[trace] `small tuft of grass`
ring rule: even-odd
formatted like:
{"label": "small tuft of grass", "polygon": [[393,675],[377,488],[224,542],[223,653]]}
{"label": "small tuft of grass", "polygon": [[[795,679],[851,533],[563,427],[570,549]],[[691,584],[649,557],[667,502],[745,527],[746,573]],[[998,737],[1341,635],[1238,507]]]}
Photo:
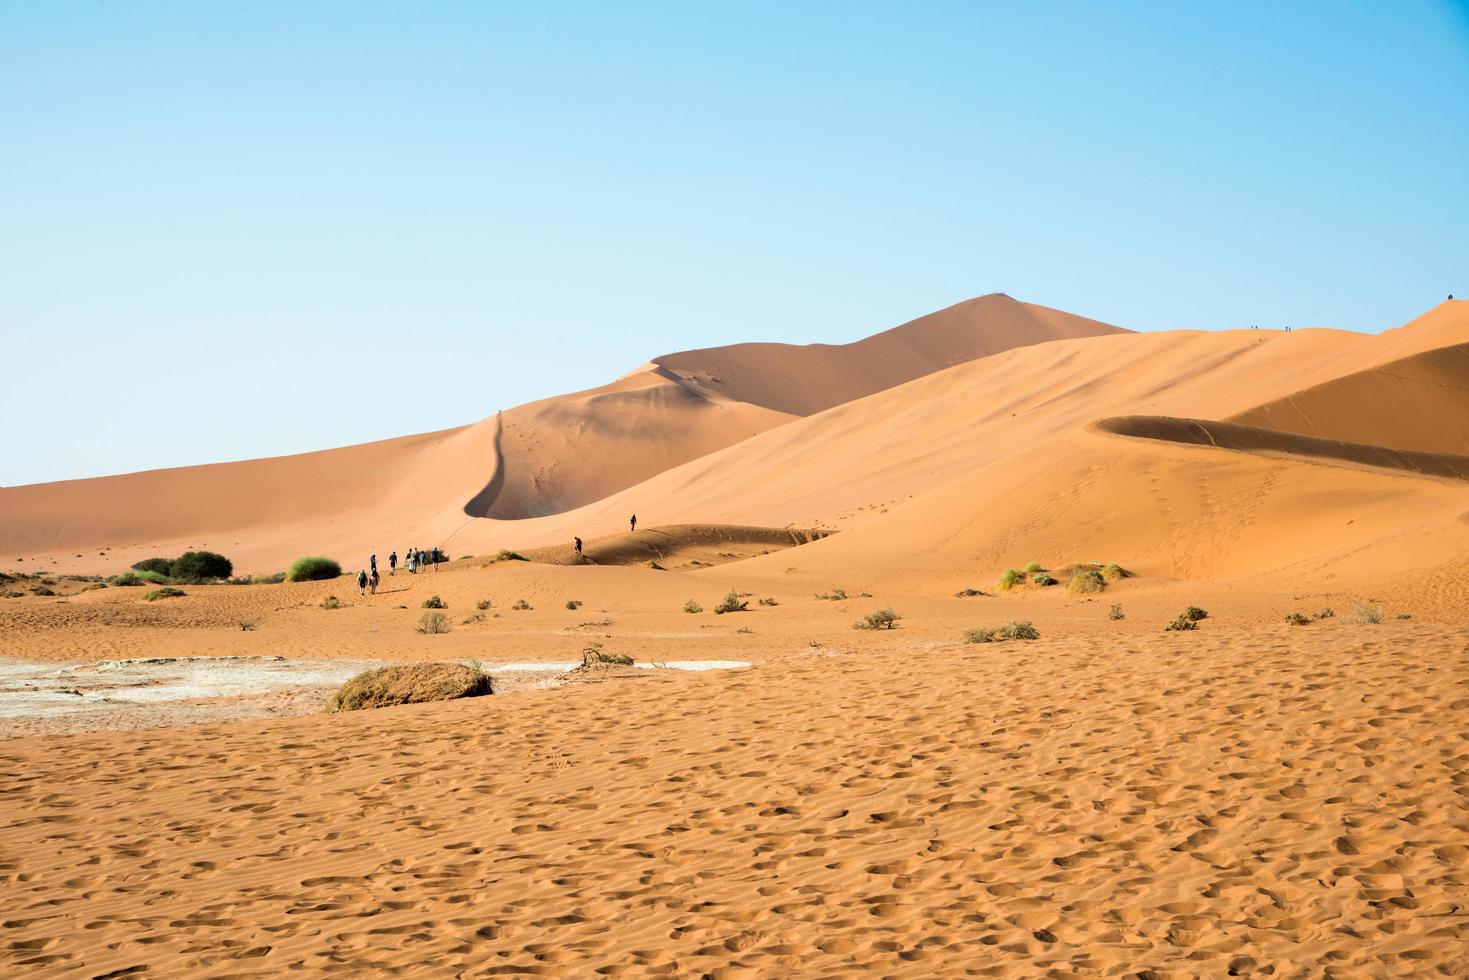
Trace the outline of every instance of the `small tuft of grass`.
{"label": "small tuft of grass", "polygon": [[1012,568],[1004,570],[997,583],[997,588],[1001,591],[1009,591],[1023,584],[1026,579],[1025,572]]}
{"label": "small tuft of grass", "polygon": [[492,606],[492,601],[488,599],[481,599],[476,604],[476,608],[481,611],[489,610]]}
{"label": "small tuft of grass", "polygon": [[186,595],[185,591],[176,587],[166,586],[165,587],[149,591],[142,597],[147,601],[151,602],[161,599],[177,597],[182,597]]}
{"label": "small tuft of grass", "polygon": [[438,609],[440,610],[448,608],[447,604],[436,594],[424,600],[421,604],[421,608],[426,609]]}
{"label": "small tuft of grass", "polygon": [[1094,568],[1075,568],[1072,572],[1066,587],[1067,592],[1071,594],[1089,594],[1102,592],[1108,586],[1101,572]]}
{"label": "small tuft of grass", "polygon": [[450,632],[452,627],[448,616],[441,612],[427,612],[421,617],[417,632],[428,635],[445,634]]}
{"label": "small tuft of grass", "polygon": [[713,610],[717,614],[731,613],[742,611],[746,611],[748,607],[748,601],[741,599],[737,593],[730,591],[725,597]]}
{"label": "small tuft of grass", "polygon": [[484,621],[485,617],[483,612],[475,612],[462,620],[460,625],[468,625],[470,624]]}
{"label": "small tuft of grass", "polygon": [[734,631],[738,634],[752,634],[756,631],[749,627],[741,627]]}
{"label": "small tuft of grass", "polygon": [[341,608],[342,604],[338,597],[331,595],[322,600],[320,604],[321,608],[329,610],[333,610]]}
{"label": "small tuft of grass", "polygon": [[1285,621],[1291,625],[1301,626],[1310,624],[1313,620],[1300,612],[1293,612],[1285,616]]}
{"label": "small tuft of grass", "polygon": [[869,614],[853,624],[853,628],[862,630],[893,629],[898,621],[902,617],[890,608],[885,608]]}
{"label": "small tuft of grass", "polygon": [[1353,622],[1360,625],[1373,624],[1380,624],[1382,620],[1382,612],[1379,607],[1363,603],[1355,603],[1351,618]]}
{"label": "small tuft of grass", "polygon": [[492,562],[511,561],[529,561],[524,556],[512,550],[504,549],[500,549],[494,556]]}
{"label": "small tuft of grass", "polygon": [[835,588],[827,593],[816,593],[815,598],[819,600],[832,601],[841,601],[848,598],[846,591],[841,588]]}
{"label": "small tuft of grass", "polygon": [[1110,607],[1108,614],[1109,620],[1116,621],[1120,621],[1125,619],[1125,615],[1121,603],[1113,603]]}
{"label": "small tuft of grass", "polygon": [[513,610],[526,611],[531,610],[534,608],[523,598],[516,601],[511,607]]}
{"label": "small tuft of grass", "polygon": [[1314,618],[1319,620],[1324,619],[1333,618],[1335,614],[1333,609],[1329,607],[1325,607],[1314,614]]}
{"label": "small tuft of grass", "polygon": [[1133,573],[1123,568],[1115,562],[1108,564],[1102,568],[1101,573],[1106,581],[1113,581],[1133,577]]}
{"label": "small tuft of grass", "polygon": [[1189,631],[1198,629],[1197,622],[1191,619],[1185,614],[1181,614],[1165,626],[1165,631]]}
{"label": "small tuft of grass", "polygon": [[583,650],[582,669],[605,665],[618,666],[632,666],[634,662],[632,657],[627,655],[608,652],[603,649],[603,644],[599,641],[592,641]]}
{"label": "small tuft of grass", "polygon": [[1036,585],[1044,587],[1053,586],[1057,584],[1057,580],[1044,571],[1034,574],[1032,580]]}
{"label": "small tuft of grass", "polygon": [[989,594],[981,590],[972,588],[964,588],[954,594],[956,598],[963,598],[985,596]]}
{"label": "small tuft of grass", "polygon": [[694,599],[690,599],[683,605],[683,611],[688,614],[697,614],[703,611],[702,605]]}
{"label": "small tuft of grass", "polygon": [[239,621],[239,625],[242,631],[253,631],[257,628],[258,622],[253,619],[244,619]]}
{"label": "small tuft of grass", "polygon": [[1182,615],[1189,619],[1192,622],[1197,622],[1208,618],[1209,614],[1201,608],[1196,606],[1188,606]]}
{"label": "small tuft of grass", "polygon": [[1021,570],[1027,574],[1033,574],[1047,570],[1038,562],[1030,562]]}
{"label": "small tuft of grass", "polygon": [[775,606],[779,605],[778,601],[772,597],[763,597],[758,600],[758,604],[764,606]]}
{"label": "small tuft of grass", "polygon": [[1399,613],[1395,615],[1395,619],[1400,620],[1409,620],[1412,618],[1412,614],[1408,613]]}
{"label": "small tuft of grass", "polygon": [[583,603],[579,600],[574,599],[566,600],[565,607],[568,610],[575,610],[580,608]]}

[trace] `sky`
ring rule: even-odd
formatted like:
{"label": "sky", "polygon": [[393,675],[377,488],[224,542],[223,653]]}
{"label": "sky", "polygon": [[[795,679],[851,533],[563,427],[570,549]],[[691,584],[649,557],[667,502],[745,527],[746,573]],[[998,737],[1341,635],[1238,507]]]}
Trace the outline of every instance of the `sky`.
{"label": "sky", "polygon": [[465,424],[526,401],[602,384],[664,352],[745,341],[847,342],[992,290],[1135,329],[1329,326],[1371,332],[1398,325],[1469,286],[1469,4],[1458,2],[1005,3],[721,2],[680,3],[90,2],[0,0],[0,350],[1,486],[298,452]]}

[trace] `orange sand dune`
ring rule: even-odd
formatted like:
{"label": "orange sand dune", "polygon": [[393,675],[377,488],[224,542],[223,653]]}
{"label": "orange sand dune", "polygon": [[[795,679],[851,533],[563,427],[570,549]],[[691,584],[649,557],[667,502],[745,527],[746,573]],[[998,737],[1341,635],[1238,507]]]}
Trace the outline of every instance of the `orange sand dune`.
{"label": "orange sand dune", "polygon": [[624,565],[656,563],[665,567],[707,567],[807,544],[827,536],[829,532],[814,529],[776,528],[733,525],[685,524],[646,528],[633,532],[604,536],[584,542],[582,555],[577,555],[572,544],[525,550],[522,557],[533,562],[562,565]]}

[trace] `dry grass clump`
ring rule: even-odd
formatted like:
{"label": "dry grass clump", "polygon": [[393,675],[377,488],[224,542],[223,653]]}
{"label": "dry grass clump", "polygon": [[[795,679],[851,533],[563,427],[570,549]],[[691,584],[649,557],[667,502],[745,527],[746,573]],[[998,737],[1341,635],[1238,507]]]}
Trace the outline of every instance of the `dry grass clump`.
{"label": "dry grass clump", "polygon": [[334,610],[342,607],[342,603],[335,595],[325,597],[320,604],[321,608],[329,610]]}
{"label": "dry grass clump", "polygon": [[516,601],[511,607],[513,610],[524,611],[532,610],[534,608],[523,598]]}
{"label": "dry grass clump", "polygon": [[1382,620],[1382,610],[1378,607],[1363,603],[1355,603],[1351,618],[1353,622],[1360,625],[1373,624],[1380,624]]}
{"label": "dry grass clump", "polygon": [[444,609],[448,608],[446,603],[436,594],[421,602],[421,608],[428,609]]}
{"label": "dry grass clump", "polygon": [[1023,572],[1030,575],[1047,570],[1038,562],[1030,562],[1023,568]]}
{"label": "dry grass clump", "polygon": [[769,606],[775,606],[779,605],[778,601],[772,597],[763,597],[758,600],[758,605]]}
{"label": "dry grass clump", "polygon": [[1190,631],[1198,629],[1197,622],[1188,618],[1185,614],[1181,614],[1165,626],[1165,631]]}
{"label": "dry grass clump", "polygon": [[490,676],[475,668],[453,663],[417,663],[382,667],[359,674],[348,681],[333,696],[328,705],[329,712],[378,708],[404,704],[448,700],[493,694],[493,686]]}
{"label": "dry grass clump", "polygon": [[1291,625],[1301,626],[1310,624],[1313,620],[1300,612],[1293,612],[1285,616],[1285,621]]}
{"label": "dry grass clump", "polygon": [[461,625],[467,625],[484,621],[485,617],[483,612],[476,612],[466,617],[461,621]]}
{"label": "dry grass clump", "polygon": [[481,599],[476,604],[476,608],[481,611],[489,610],[492,606],[492,601],[488,599]]}
{"label": "dry grass clump", "polygon": [[702,605],[696,600],[690,599],[683,605],[683,611],[688,614],[697,614],[703,611]]}
{"label": "dry grass clump", "polygon": [[1314,614],[1314,618],[1319,620],[1322,619],[1333,618],[1335,614],[1333,609],[1329,607],[1325,607]]}
{"label": "dry grass clump", "polygon": [[988,594],[981,590],[972,588],[964,588],[954,594],[956,598],[964,598],[982,596],[988,596]]}
{"label": "dry grass clump", "polygon": [[1108,618],[1113,621],[1120,621],[1125,619],[1125,614],[1120,603],[1113,603],[1109,609]]}
{"label": "dry grass clump", "polygon": [[428,635],[445,634],[451,631],[451,624],[447,615],[441,612],[428,612],[421,617],[417,632]]}
{"label": "dry grass clump", "polygon": [[502,549],[495,554],[491,560],[494,562],[509,561],[529,561],[524,556],[512,550]]}
{"label": "dry grass clump", "polygon": [[814,596],[819,600],[832,601],[840,601],[848,598],[846,591],[841,588],[835,588],[827,593],[818,593]]}
{"label": "dry grass clump", "polygon": [[713,610],[717,614],[732,613],[742,611],[746,611],[748,607],[748,601],[741,599],[737,593],[730,591],[725,597]]}
{"label": "dry grass clump", "polygon": [[257,628],[258,622],[253,619],[243,619],[238,621],[242,631],[252,631]]}
{"label": "dry grass clump", "polygon": [[1397,613],[1394,618],[1398,620],[1409,620],[1412,618],[1412,614],[1408,613]]}
{"label": "dry grass clump", "polygon": [[177,597],[182,597],[186,595],[185,591],[175,587],[168,586],[147,592],[143,597],[146,601],[152,602],[161,599]]}
{"label": "dry grass clump", "polygon": [[903,617],[890,608],[885,608],[869,614],[862,619],[855,622],[853,628],[862,630],[893,629],[897,621]]}
{"label": "dry grass clump", "polygon": [[965,630],[962,635],[964,643],[988,643],[1012,640],[1037,640],[1040,635],[1030,621],[1018,621],[1012,620],[1003,626],[996,628],[976,627]]}
{"label": "dry grass clump", "polygon": [[997,583],[997,588],[1001,591],[1009,591],[1023,584],[1026,579],[1026,573],[1017,569],[1011,568],[1004,571],[999,579]]}
{"label": "dry grass clump", "polygon": [[593,641],[583,649],[582,664],[579,669],[589,669],[605,666],[632,666],[634,662],[632,656],[604,651],[601,641]]}
{"label": "dry grass clump", "polygon": [[1108,581],[1113,581],[1132,577],[1132,573],[1114,562],[1106,565],[1101,569],[1101,573],[1104,579]]}
{"label": "dry grass clump", "polygon": [[1093,568],[1078,567],[1073,569],[1066,587],[1067,592],[1071,594],[1088,594],[1101,592],[1106,589],[1107,583],[1100,570]]}

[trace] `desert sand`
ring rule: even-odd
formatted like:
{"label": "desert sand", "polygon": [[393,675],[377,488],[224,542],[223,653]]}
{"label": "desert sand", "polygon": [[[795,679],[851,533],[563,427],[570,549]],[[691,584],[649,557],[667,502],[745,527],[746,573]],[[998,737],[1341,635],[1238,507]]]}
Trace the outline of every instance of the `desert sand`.
{"label": "desert sand", "polygon": [[[1469,965],[1469,303],[1451,302],[1376,336],[1328,329],[1132,332],[1002,297],[983,297],[841,348],[752,344],[658,357],[606,387],[511,409],[460,429],[299,456],[0,490],[2,569],[0,664],[62,669],[137,658],[286,658],[286,664],[483,663],[500,689],[489,697],[326,715],[326,687],[97,712],[106,687],[77,690],[78,710],[43,716],[0,711],[0,962],[7,974],[180,976],[288,972],[553,975],[1458,976]],[[445,548],[454,560],[360,597],[352,581],[184,585],[185,596],[146,602],[141,588],[92,588],[62,575],[112,575],[140,558],[205,547],[231,556],[239,573],[274,573],[304,553],[331,554],[351,570],[410,546]],[[572,676],[532,668],[572,662],[593,643],[647,665],[701,661],[723,670],[633,668]],[[1132,574],[1087,594],[1066,588],[1070,566],[1116,562]],[[1030,620],[1039,639],[966,644],[965,630]],[[999,589],[1000,574],[1032,561],[1061,581]],[[416,631],[431,595],[444,601],[450,633]],[[901,615],[894,630],[853,629],[882,607]],[[1163,630],[1188,605],[1208,610],[1192,631]],[[732,591],[746,610],[712,611]]]}

